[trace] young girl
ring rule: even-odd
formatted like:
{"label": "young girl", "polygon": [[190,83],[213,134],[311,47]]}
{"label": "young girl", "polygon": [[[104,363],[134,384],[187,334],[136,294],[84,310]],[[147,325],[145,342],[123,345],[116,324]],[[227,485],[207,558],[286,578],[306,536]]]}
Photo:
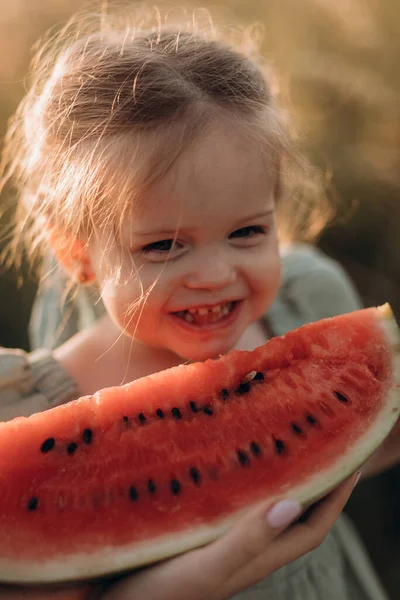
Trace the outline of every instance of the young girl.
{"label": "young girl", "polygon": [[[268,340],[269,332],[265,315],[280,290],[280,263],[276,212],[286,201],[284,179],[296,157],[282,116],[275,104],[269,80],[257,62],[212,35],[171,25],[149,29],[102,22],[101,30],[89,29],[75,38],[65,33],[63,45],[52,44],[33,66],[34,81],[9,130],[4,154],[5,182],[13,176],[22,197],[17,221],[34,248],[48,243],[70,278],[80,284],[95,284],[106,311],[102,317],[52,352],[3,351],[0,357],[0,416],[3,420],[43,410],[107,386],[118,385],[188,361],[202,361],[237,349],[252,349]],[[272,506],[263,503],[215,543],[131,575],[99,584],[55,589],[20,590],[4,586],[0,598],[91,598],[167,600],[224,600],[232,597],[251,600],[382,600],[386,598],[351,527],[341,519],[328,535],[356,481],[355,475],[322,501],[306,519],[289,527],[303,511],[290,497]]]}

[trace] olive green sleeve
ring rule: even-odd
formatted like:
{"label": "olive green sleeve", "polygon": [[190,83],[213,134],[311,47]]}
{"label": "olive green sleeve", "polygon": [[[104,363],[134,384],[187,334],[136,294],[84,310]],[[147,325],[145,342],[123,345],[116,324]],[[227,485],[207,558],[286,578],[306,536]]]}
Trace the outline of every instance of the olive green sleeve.
{"label": "olive green sleeve", "polygon": [[272,329],[276,335],[282,335],[307,323],[349,312],[362,308],[362,301],[353,283],[343,267],[337,262],[329,258],[317,249],[307,245],[297,244],[292,247],[282,255],[282,284],[277,298],[268,312],[267,317],[270,321]]}

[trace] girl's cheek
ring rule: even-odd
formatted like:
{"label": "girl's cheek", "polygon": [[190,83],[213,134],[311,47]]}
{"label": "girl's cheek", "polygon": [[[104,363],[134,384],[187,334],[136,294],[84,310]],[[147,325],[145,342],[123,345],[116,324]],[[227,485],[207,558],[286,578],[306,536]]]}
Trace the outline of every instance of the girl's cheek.
{"label": "girl's cheek", "polygon": [[252,277],[253,281],[257,282],[260,287],[270,287],[270,285],[275,283],[279,286],[281,274],[281,265],[278,251],[273,253],[269,252],[257,261],[253,262],[250,266],[250,270],[253,274]]}

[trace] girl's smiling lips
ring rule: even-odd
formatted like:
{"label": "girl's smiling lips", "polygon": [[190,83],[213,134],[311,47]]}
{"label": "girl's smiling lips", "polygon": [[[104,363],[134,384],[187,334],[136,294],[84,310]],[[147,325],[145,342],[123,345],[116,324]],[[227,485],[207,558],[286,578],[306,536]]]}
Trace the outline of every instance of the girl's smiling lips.
{"label": "girl's smiling lips", "polygon": [[211,305],[201,305],[170,313],[175,322],[186,329],[197,330],[204,330],[217,329],[230,326],[236,318],[241,304],[240,300],[226,301]]}

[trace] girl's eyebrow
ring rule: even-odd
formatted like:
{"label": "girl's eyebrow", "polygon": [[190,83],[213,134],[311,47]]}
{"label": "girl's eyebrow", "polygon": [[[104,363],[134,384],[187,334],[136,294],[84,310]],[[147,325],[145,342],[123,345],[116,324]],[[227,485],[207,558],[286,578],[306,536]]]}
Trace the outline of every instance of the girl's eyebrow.
{"label": "girl's eyebrow", "polygon": [[176,229],[168,231],[152,230],[147,231],[133,230],[132,233],[137,236],[148,237],[152,236],[175,237],[177,232],[177,229]]}
{"label": "girl's eyebrow", "polygon": [[[177,234],[177,228],[169,230],[148,230],[144,231],[133,229],[132,234],[139,236],[145,237],[156,236],[175,237]],[[267,217],[274,213],[275,209],[276,208],[272,207],[270,209],[247,216],[240,219],[233,227],[236,227],[240,224],[259,219]],[[190,230],[195,230],[197,227],[178,227],[179,231]]]}
{"label": "girl's eyebrow", "polygon": [[240,223],[256,220],[262,218],[269,216],[275,212],[275,207],[271,207],[271,208],[264,211],[253,214],[247,217],[245,217],[239,221],[237,222]]}

